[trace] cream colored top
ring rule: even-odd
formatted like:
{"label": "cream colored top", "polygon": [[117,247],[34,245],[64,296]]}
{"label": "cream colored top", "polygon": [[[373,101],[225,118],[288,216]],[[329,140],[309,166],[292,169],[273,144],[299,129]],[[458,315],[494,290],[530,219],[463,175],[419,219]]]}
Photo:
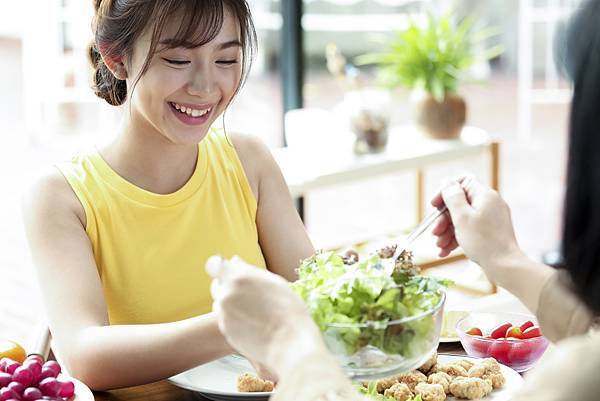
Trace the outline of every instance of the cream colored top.
{"label": "cream colored top", "polygon": [[[537,314],[540,325],[545,336],[557,344],[537,367],[527,374],[524,386],[520,392],[514,396],[512,400],[543,401],[583,401],[600,400],[600,335],[593,329],[597,320],[571,290],[568,275],[564,272],[556,272],[546,283],[540,297]],[[357,392],[332,359],[321,355],[311,355],[298,364],[293,376],[283,378],[279,383],[275,394],[271,397],[271,401],[367,401],[364,397]]]}

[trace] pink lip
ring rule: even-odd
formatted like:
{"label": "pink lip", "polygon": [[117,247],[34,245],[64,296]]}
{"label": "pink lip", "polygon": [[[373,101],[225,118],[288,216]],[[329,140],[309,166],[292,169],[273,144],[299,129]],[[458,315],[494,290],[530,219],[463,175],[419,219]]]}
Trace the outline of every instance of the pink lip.
{"label": "pink lip", "polygon": [[[214,108],[207,113],[202,116],[198,117],[192,117],[175,109],[175,107],[169,102],[167,102],[169,108],[178,119],[183,123],[187,125],[196,126],[205,124],[209,119],[213,112]],[[199,110],[203,108],[205,109],[212,106],[208,105],[207,107],[206,105],[201,107],[197,105],[191,105],[178,103],[178,104],[187,108],[188,107],[193,108]]]}

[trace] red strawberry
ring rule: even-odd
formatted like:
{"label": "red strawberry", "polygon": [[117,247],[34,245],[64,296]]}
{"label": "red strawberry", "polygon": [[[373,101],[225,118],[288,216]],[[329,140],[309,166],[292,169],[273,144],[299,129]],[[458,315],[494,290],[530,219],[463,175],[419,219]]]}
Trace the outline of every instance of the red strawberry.
{"label": "red strawberry", "polygon": [[490,347],[489,352],[491,357],[495,358],[499,362],[505,364],[510,364],[509,353],[511,350],[511,343],[507,341],[498,341],[493,343]]}
{"label": "red strawberry", "polygon": [[508,354],[509,361],[513,364],[520,364],[527,363],[530,359],[533,348],[531,343],[525,342],[514,342]]}
{"label": "red strawberry", "polygon": [[482,330],[476,327],[473,327],[466,331],[466,335],[467,334],[475,336],[481,336],[483,335]]}
{"label": "red strawberry", "polygon": [[523,332],[529,328],[535,325],[534,324],[532,321],[528,321],[524,323],[520,326],[520,327],[521,332]]}
{"label": "red strawberry", "polygon": [[489,350],[492,343],[488,341],[480,340],[476,339],[478,340],[473,340],[469,345],[471,349],[471,352],[477,357],[484,358],[489,356]]}
{"label": "red strawberry", "polygon": [[522,339],[523,334],[520,328],[515,326],[511,326],[506,332],[505,336],[507,339],[510,338]]}
{"label": "red strawberry", "polygon": [[540,337],[542,334],[539,327],[535,326],[534,326],[525,330],[522,334],[522,338],[524,339],[528,339],[538,337]]}
{"label": "red strawberry", "polygon": [[496,339],[504,337],[507,331],[513,325],[510,323],[506,323],[502,325],[493,330],[491,334],[489,335],[494,339]]}

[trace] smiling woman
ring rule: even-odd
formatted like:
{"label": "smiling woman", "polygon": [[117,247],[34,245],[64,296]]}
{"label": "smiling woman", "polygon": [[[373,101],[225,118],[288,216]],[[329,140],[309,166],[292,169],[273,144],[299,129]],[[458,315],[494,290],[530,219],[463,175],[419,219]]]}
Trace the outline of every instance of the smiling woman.
{"label": "smiling woman", "polygon": [[23,206],[26,228],[46,307],[55,352],[70,373],[94,389],[106,389],[157,381],[233,351],[220,333],[211,310],[210,279],[203,268],[208,257],[217,253],[227,257],[237,255],[259,268],[265,268],[289,280],[294,279],[296,263],[314,252],[279,170],[266,147],[255,139],[211,128],[212,124],[224,113],[244,83],[255,47],[255,34],[247,3],[243,0],[96,0],[90,57],[94,70],[94,93],[112,105],[124,105],[122,126],[116,139],[100,149],[94,149],[59,164],[33,184]]}

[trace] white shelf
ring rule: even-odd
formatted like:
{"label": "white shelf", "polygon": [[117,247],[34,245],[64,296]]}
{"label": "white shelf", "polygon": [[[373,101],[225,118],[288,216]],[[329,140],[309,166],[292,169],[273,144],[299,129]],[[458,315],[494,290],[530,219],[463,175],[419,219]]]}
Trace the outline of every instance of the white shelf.
{"label": "white shelf", "polygon": [[293,197],[305,196],[308,192],[341,184],[411,169],[416,169],[447,161],[479,155],[489,151],[492,140],[485,131],[474,127],[465,127],[459,140],[434,140],[426,138],[413,127],[391,127],[389,142],[385,152],[378,154],[356,155],[350,146],[341,146],[334,149],[314,149],[307,157],[307,149],[281,148],[272,151],[278,163]]}

